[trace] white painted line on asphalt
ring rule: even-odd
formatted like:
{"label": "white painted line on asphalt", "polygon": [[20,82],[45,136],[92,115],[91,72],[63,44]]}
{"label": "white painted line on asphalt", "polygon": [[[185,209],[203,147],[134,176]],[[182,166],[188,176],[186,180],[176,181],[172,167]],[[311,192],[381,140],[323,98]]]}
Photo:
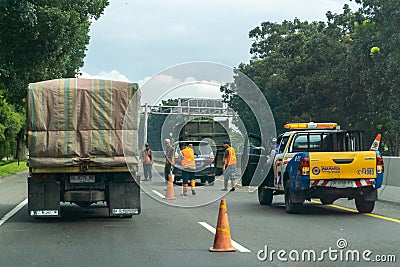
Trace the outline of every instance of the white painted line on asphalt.
{"label": "white painted line on asphalt", "polygon": [[[247,253],[251,252],[250,250],[243,246],[231,239],[232,246],[238,250],[239,252],[243,252]],[[216,229],[207,223],[205,222],[197,222],[201,225],[215,235],[216,231]]]}
{"label": "white painted line on asphalt", "polygon": [[159,196],[161,198],[165,199],[165,196],[158,192],[159,191],[153,190],[152,191],[152,192]]}
{"label": "white painted line on asphalt", "polygon": [[3,217],[0,221],[0,227],[3,224],[14,215],[23,207],[28,203],[28,199],[27,198],[24,200],[15,207]]}

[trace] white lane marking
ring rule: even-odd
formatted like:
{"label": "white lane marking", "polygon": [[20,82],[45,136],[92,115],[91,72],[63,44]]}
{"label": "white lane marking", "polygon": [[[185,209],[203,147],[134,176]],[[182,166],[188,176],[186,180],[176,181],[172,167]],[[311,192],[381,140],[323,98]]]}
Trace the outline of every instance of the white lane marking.
{"label": "white lane marking", "polygon": [[165,199],[165,196],[158,192],[159,191],[153,190],[152,191],[152,192],[159,196],[161,198]]}
{"label": "white lane marking", "polygon": [[[243,246],[231,239],[232,246],[236,248],[239,252],[244,252],[248,253],[251,252],[250,250]],[[214,234],[216,233],[216,229],[207,223],[205,222],[197,222],[212,233]]]}
{"label": "white lane marking", "polygon": [[15,207],[3,217],[0,221],[0,227],[3,224],[14,215],[22,208],[28,203],[28,199],[27,198],[24,200]]}

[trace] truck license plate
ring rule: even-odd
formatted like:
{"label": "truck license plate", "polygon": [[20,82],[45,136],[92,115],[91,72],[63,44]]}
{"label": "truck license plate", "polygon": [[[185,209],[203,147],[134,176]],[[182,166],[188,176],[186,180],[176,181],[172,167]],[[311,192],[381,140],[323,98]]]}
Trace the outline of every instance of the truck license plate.
{"label": "truck license plate", "polygon": [[71,175],[70,178],[70,183],[94,183],[95,181],[95,175]]}
{"label": "truck license plate", "polygon": [[351,180],[332,180],[331,183],[331,187],[342,188],[352,187],[353,185],[353,181]]}

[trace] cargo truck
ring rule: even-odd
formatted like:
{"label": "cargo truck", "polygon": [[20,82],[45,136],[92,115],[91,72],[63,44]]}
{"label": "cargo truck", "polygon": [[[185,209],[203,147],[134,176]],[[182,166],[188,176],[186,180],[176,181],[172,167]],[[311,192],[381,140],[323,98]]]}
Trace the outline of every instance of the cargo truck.
{"label": "cargo truck", "polygon": [[[94,79],[70,78],[45,81],[30,84],[28,88],[27,101],[27,133],[29,156],[27,162],[29,168],[28,185],[28,212],[31,217],[61,217],[60,202],[74,203],[82,207],[88,207],[96,203],[107,205],[109,216],[130,217],[141,213],[139,179],[137,175],[138,165],[138,135],[140,104],[140,92],[137,84],[124,82]],[[128,106],[133,108],[132,117],[128,126],[124,126],[124,119]],[[129,147],[130,155],[125,158],[124,151],[124,145]]]}
{"label": "cargo truck", "polygon": [[184,125],[180,127],[179,140],[175,145],[175,166],[174,170],[175,180],[179,181],[182,177],[179,159],[177,151],[179,150],[179,142],[186,142],[188,145],[192,144],[195,151],[195,156],[196,168],[195,177],[203,183],[207,182],[212,186],[216,176],[218,176],[222,174],[224,148],[223,141],[231,139],[227,131],[228,127],[228,121],[216,121],[212,119],[195,119],[184,123]]}

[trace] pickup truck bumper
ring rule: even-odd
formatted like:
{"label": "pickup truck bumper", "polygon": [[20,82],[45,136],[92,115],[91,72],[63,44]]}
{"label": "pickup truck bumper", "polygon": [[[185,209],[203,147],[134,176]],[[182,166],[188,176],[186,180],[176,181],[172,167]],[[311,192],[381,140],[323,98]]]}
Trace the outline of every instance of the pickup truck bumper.
{"label": "pickup truck bumper", "polygon": [[292,191],[291,197],[293,203],[299,203],[304,202],[305,199],[319,198],[326,203],[331,203],[337,199],[342,198],[354,199],[354,198],[362,196],[363,199],[367,201],[374,201],[378,199],[377,192],[377,179],[361,179],[323,180],[312,180],[310,181],[308,177],[302,175],[301,179],[290,179]]}
{"label": "pickup truck bumper", "polygon": [[370,201],[374,201],[378,199],[377,190],[372,186],[364,186],[366,187],[350,188],[343,188],[321,187],[314,187],[306,191],[306,195],[310,198],[316,198],[334,200],[341,198],[353,199],[359,196],[362,196],[364,200]]}
{"label": "pickup truck bumper", "polygon": [[330,179],[310,180],[309,176],[298,176],[294,179],[291,179],[291,186],[293,191],[297,192],[306,190],[314,187],[339,188],[337,189],[354,188],[367,187],[372,186],[376,188],[380,188],[383,180],[383,175],[378,175],[376,179]]}

